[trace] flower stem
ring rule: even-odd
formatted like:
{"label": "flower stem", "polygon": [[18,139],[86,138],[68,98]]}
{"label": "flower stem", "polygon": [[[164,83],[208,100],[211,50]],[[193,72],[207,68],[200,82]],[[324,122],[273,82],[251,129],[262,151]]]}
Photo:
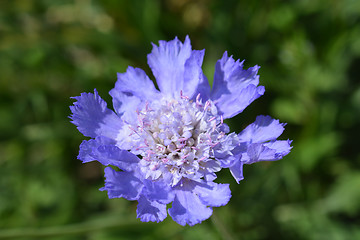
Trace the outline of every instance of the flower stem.
{"label": "flower stem", "polygon": [[[217,215],[214,211],[213,214],[211,218],[211,220],[213,224],[217,230],[220,234],[222,238],[222,239],[227,240],[235,240],[235,239],[230,232],[226,227],[225,225]],[[237,239],[239,239],[238,237]]]}

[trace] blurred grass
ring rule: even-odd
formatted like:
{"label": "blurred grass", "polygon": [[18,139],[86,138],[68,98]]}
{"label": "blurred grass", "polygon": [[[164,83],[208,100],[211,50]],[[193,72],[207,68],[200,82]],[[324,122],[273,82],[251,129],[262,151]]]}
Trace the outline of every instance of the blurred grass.
{"label": "blurred grass", "polygon": [[[0,238],[37,239],[41,237],[51,239],[293,239],[360,239],[360,155],[358,149],[360,126],[360,2],[352,0],[239,1],[189,0],[100,1],[80,0],[14,0],[0,2],[0,224]],[[76,158],[83,137],[69,121],[69,107],[72,103],[70,97],[96,88],[111,107],[111,99],[107,92],[114,86],[117,72],[124,72],[128,65],[142,68],[152,77],[146,62],[146,54],[151,51],[151,42],[173,39],[177,35],[182,41],[188,33],[195,49],[207,49],[203,69],[211,81],[215,63],[226,50],[236,58],[246,59],[245,66],[260,65],[260,81],[266,88],[266,94],[255,102],[240,115],[229,121],[232,130],[239,132],[259,114],[269,114],[288,124],[282,139],[294,139],[292,153],[280,162],[254,164],[244,168],[245,179],[238,186],[225,171],[219,175],[220,182],[231,182],[233,197],[227,206],[213,209],[216,215],[199,226],[182,228],[169,219],[160,224],[147,224],[136,221],[136,204],[122,199],[108,199],[105,193],[97,190],[103,185],[103,170],[99,163],[90,163],[83,165]],[[133,227],[122,227],[124,220]]]}

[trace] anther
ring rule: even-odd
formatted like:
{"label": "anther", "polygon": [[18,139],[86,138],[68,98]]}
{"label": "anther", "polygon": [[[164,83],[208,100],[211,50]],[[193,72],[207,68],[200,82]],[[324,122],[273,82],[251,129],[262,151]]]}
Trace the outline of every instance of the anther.
{"label": "anther", "polygon": [[210,101],[206,101],[204,108],[204,110],[205,112],[210,105]]}

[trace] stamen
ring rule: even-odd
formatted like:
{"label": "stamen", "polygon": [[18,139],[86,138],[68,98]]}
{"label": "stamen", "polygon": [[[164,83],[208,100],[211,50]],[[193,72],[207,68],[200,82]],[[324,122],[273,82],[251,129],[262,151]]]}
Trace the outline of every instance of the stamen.
{"label": "stamen", "polygon": [[210,101],[206,101],[204,108],[204,111],[205,113],[210,105]]}
{"label": "stamen", "polygon": [[216,117],[214,116],[210,118],[206,121],[210,122],[216,119]]}
{"label": "stamen", "polygon": [[196,106],[201,107],[202,105],[200,101],[200,93],[199,93],[196,98]]}
{"label": "stamen", "polygon": [[152,153],[153,155],[155,152],[151,150],[147,150],[147,158],[151,159],[150,158]]}
{"label": "stamen", "polygon": [[211,137],[209,133],[206,134],[206,135],[210,143],[212,142],[212,141]]}
{"label": "stamen", "polygon": [[205,156],[199,159],[198,160],[198,161],[202,161],[206,159],[208,157]]}
{"label": "stamen", "polygon": [[188,96],[184,96],[182,90],[180,90],[180,95],[181,99],[185,99],[187,100],[190,98]]}
{"label": "stamen", "polygon": [[147,101],[146,100],[145,107],[146,112],[152,111],[152,110],[149,106],[149,102]]}
{"label": "stamen", "polygon": [[135,149],[137,150],[144,149],[142,148],[147,148],[147,146],[139,146]]}
{"label": "stamen", "polygon": [[217,138],[220,139],[224,137],[225,135],[225,133],[224,132],[220,132]]}
{"label": "stamen", "polygon": [[216,123],[217,122],[213,122],[212,132],[214,132],[215,131],[217,126]]}
{"label": "stamen", "polygon": [[183,156],[180,158],[184,159],[190,154],[187,154]]}
{"label": "stamen", "polygon": [[139,136],[141,135],[133,128],[129,125],[128,124],[129,129],[133,131],[133,132],[128,135],[131,136],[135,133]]}

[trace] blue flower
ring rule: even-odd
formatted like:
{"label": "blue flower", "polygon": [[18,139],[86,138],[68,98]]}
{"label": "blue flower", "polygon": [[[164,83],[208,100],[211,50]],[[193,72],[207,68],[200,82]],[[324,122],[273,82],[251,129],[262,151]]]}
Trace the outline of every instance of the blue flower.
{"label": "blue flower", "polygon": [[[138,201],[137,217],[146,222],[150,221],[157,222],[163,221],[167,216],[167,212],[178,224],[191,226],[209,218],[212,214],[212,208],[226,205],[232,196],[228,184],[215,183],[216,173],[223,168],[228,168],[237,182],[243,179],[242,165],[256,162],[278,160],[290,152],[290,140],[276,140],[284,130],[284,125],[268,116],[258,116],[255,121],[243,130],[240,134],[230,133],[229,128],[223,121],[240,113],[253,101],[264,94],[264,87],[259,85],[258,66],[243,69],[243,61],[235,60],[225,52],[221,59],[217,60],[212,90],[201,68],[205,50],[192,50],[189,37],[183,43],[176,38],[170,42],[160,41],[158,46],[153,44],[153,50],[148,56],[148,62],[159,88],[158,90],[142,69],[129,67],[125,73],[119,73],[115,88],[110,91],[113,101],[114,111],[110,110],[95,89],[94,93],[84,93],[74,98],[76,102],[70,107],[72,112],[70,118],[84,136],[92,138],[81,143],[78,158],[83,162],[97,161],[106,166],[105,171],[105,186],[99,190],[107,191],[109,198],[122,198]],[[121,171],[117,171],[109,166],[117,167]],[[166,208],[171,202],[171,208]]]}

